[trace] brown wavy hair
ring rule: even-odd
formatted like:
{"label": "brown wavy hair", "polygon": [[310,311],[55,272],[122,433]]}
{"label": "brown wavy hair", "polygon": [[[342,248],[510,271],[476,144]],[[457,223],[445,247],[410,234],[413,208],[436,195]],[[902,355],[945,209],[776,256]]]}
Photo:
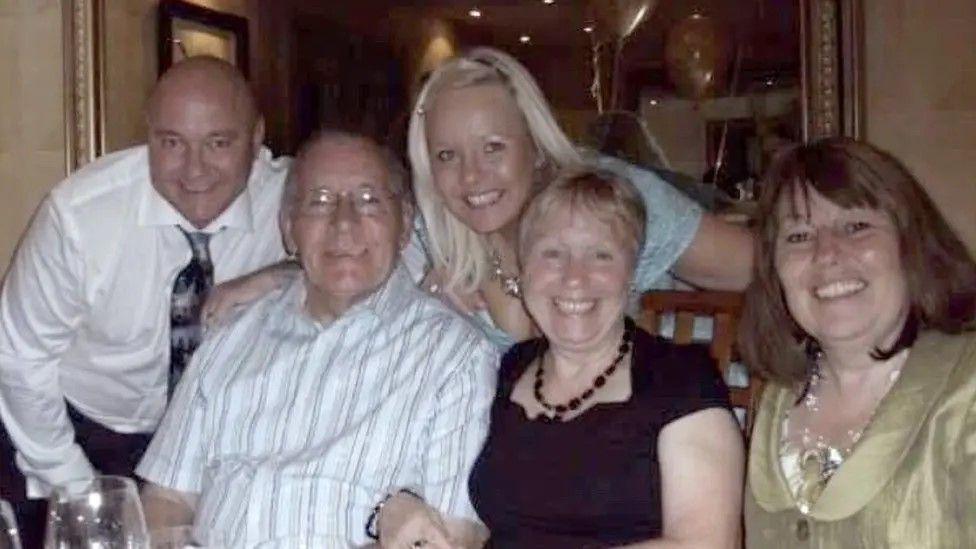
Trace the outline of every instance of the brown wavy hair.
{"label": "brown wavy hair", "polygon": [[[812,340],[793,319],[789,312],[774,260],[780,226],[777,205],[784,199],[795,208],[797,197],[809,203],[811,188],[842,208],[863,207],[884,211],[891,217],[898,231],[901,259],[906,275],[913,321],[906,324],[947,333],[955,333],[976,328],[976,263],[912,174],[895,158],[867,143],[845,138],[830,138],[789,148],[777,155],[764,178],[759,204],[759,229],[752,281],[746,292],[744,312],[739,331],[740,350],[748,366],[759,375],[790,386],[801,384],[807,379],[809,363],[807,348]],[[909,337],[906,346],[915,338]]]}

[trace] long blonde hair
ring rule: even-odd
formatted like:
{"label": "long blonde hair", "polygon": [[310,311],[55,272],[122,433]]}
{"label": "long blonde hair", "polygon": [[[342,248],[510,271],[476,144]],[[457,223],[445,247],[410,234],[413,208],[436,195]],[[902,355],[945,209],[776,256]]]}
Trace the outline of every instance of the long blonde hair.
{"label": "long blonde hair", "polygon": [[524,118],[535,145],[543,156],[547,173],[552,174],[561,169],[582,166],[583,160],[554,118],[549,105],[535,81],[524,66],[507,54],[491,48],[479,47],[446,62],[433,72],[420,91],[410,121],[408,136],[408,151],[413,174],[415,197],[427,228],[427,244],[434,266],[445,269],[447,276],[447,286],[469,292],[479,287],[490,273],[487,238],[472,230],[450,212],[434,184],[427,144],[426,114],[441,90],[489,84],[500,84],[510,92]]}

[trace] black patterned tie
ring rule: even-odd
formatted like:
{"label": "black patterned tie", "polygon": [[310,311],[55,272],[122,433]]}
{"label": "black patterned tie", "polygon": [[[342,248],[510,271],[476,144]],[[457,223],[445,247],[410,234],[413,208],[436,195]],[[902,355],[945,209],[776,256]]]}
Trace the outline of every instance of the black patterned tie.
{"label": "black patterned tie", "polygon": [[178,274],[174,283],[171,304],[171,348],[168,393],[170,398],[192,354],[200,342],[201,336],[200,312],[207,292],[213,283],[213,269],[208,248],[210,235],[200,232],[189,233],[180,228],[192,248],[192,257],[188,265]]}

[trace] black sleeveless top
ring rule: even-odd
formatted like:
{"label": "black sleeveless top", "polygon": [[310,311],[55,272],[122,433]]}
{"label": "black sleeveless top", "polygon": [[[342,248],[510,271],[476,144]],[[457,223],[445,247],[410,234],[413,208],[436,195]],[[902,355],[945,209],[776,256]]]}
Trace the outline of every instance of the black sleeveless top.
{"label": "black sleeveless top", "polygon": [[664,426],[674,420],[708,407],[728,407],[728,392],[706,348],[698,345],[679,346],[638,329],[635,334],[631,369],[618,373],[632,375],[632,397],[624,403],[599,403],[570,422],[553,421],[542,415],[530,422],[521,406],[509,400],[515,383],[545,347],[545,341],[538,339],[516,344],[503,356],[488,438],[472,470],[469,485],[472,503],[492,534],[487,548],[593,548],[635,542],[662,535],[660,472],[657,456],[657,436]]}

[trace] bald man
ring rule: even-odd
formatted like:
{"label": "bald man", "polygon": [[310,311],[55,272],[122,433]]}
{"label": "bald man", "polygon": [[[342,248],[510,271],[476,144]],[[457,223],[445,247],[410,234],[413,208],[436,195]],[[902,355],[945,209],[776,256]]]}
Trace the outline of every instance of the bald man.
{"label": "bald man", "polygon": [[[17,502],[47,496],[53,486],[99,474],[131,475],[164,412],[170,393],[199,338],[198,305],[209,285],[252,271],[285,256],[275,218],[287,165],[261,146],[265,128],[245,79],[229,63],[199,56],[179,63],[158,80],[147,106],[148,144],[105,156],[57,185],[42,203],[17,252],[0,294],[0,415],[7,434],[0,433],[0,490],[4,498]],[[18,505],[21,515],[32,505]]]}

